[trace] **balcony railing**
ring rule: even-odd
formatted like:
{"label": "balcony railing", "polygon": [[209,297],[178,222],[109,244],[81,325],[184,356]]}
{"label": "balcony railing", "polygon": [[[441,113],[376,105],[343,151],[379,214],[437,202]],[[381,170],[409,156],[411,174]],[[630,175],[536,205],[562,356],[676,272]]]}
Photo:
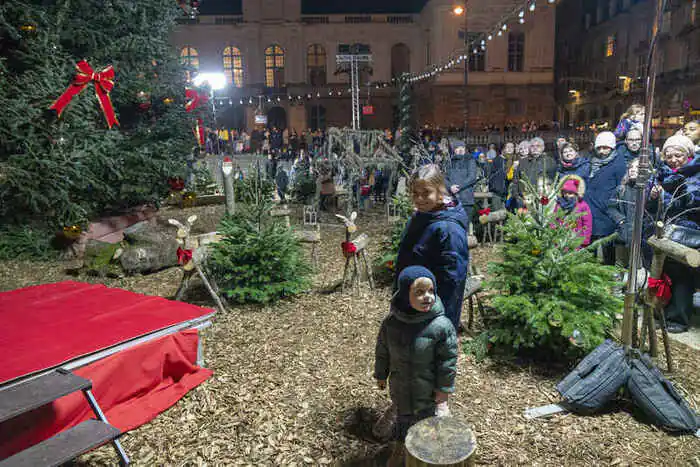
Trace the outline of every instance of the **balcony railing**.
{"label": "balcony railing", "polygon": [[345,23],[354,24],[367,23],[371,23],[372,21],[372,16],[345,16]]}
{"label": "balcony railing", "polygon": [[306,24],[325,24],[329,23],[329,17],[327,16],[304,16],[306,17],[302,17],[302,22]]}
{"label": "balcony railing", "polygon": [[414,20],[413,16],[402,15],[400,16],[387,16],[386,18],[386,22],[392,24],[411,24],[415,21]]}

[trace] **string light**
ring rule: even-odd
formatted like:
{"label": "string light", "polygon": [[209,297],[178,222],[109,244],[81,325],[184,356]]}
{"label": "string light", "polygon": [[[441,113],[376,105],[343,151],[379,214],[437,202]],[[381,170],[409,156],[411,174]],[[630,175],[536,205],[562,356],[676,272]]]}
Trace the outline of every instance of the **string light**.
{"label": "string light", "polygon": [[[490,31],[494,32],[481,34],[476,38],[464,44],[467,51],[471,49],[474,54],[478,54],[478,49],[486,50],[486,40],[492,41],[495,36],[502,37],[504,32],[508,31],[508,22],[517,20],[520,24],[525,24],[525,13],[526,9],[533,13],[536,8],[536,0],[526,0],[520,6],[515,8],[501,18],[500,22]],[[452,56],[438,64],[431,65],[427,71],[417,74],[412,74],[405,78],[409,82],[414,82],[430,78],[439,73],[451,70],[455,64],[459,64],[463,61],[467,61],[468,53],[456,56]],[[555,4],[557,0],[546,0],[550,4]]]}

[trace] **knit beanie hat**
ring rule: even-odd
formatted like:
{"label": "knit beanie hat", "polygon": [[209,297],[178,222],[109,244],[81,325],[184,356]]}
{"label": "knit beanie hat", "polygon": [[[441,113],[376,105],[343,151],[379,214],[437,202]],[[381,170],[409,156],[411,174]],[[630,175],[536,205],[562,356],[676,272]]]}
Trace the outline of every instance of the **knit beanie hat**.
{"label": "knit beanie hat", "polygon": [[595,148],[603,147],[616,148],[616,139],[615,135],[611,132],[602,132],[597,135],[595,142]]}
{"label": "knit beanie hat", "polygon": [[463,141],[455,141],[453,144],[453,148],[455,149],[461,147],[465,147],[465,145]]}
{"label": "knit beanie hat", "polygon": [[569,179],[565,181],[565,182],[562,186],[560,191],[569,192],[574,193],[578,195],[579,191],[579,181],[574,179]]}
{"label": "knit beanie hat", "polygon": [[422,266],[409,266],[401,271],[398,278],[398,289],[394,297],[394,303],[399,309],[404,310],[411,308],[410,301],[410,287],[416,279],[423,277],[429,278],[433,283],[435,295],[437,292],[436,278],[431,271]]}
{"label": "knit beanie hat", "polygon": [[678,134],[668,138],[664,144],[662,152],[666,151],[667,148],[674,147],[681,149],[687,153],[689,157],[694,154],[695,150],[695,146],[691,139],[683,135],[678,135]]}

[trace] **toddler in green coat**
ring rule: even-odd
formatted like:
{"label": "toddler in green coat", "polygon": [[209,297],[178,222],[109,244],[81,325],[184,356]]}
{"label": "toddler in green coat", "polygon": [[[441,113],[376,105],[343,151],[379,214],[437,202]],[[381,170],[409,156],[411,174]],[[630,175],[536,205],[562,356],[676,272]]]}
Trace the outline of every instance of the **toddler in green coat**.
{"label": "toddler in green coat", "polygon": [[426,417],[447,414],[446,402],[450,393],[454,392],[457,356],[457,339],[455,329],[451,322],[444,314],[444,309],[436,293],[436,279],[429,270],[421,266],[411,266],[404,269],[398,277],[398,290],[392,300],[390,314],[382,323],[377,340],[374,376],[380,389],[384,389],[388,378],[392,402],[396,408],[397,416],[392,439],[403,442],[409,427]]}

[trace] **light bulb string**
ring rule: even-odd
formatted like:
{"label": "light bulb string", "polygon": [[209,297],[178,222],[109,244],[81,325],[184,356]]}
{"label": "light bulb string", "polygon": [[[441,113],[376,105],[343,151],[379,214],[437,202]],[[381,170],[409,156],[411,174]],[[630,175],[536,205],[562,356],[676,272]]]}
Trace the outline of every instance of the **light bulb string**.
{"label": "light bulb string", "polygon": [[[464,30],[465,40],[465,45],[452,54],[448,59],[436,64],[428,66],[424,71],[405,75],[403,79],[409,82],[415,82],[431,78],[438,74],[450,69],[457,63],[469,59],[470,54],[478,54],[479,49],[486,50],[486,40],[491,40],[496,36],[502,35],[507,29],[508,22],[517,18],[521,24],[524,23],[525,11],[535,12],[535,0],[527,0],[501,17],[494,27],[490,28],[487,32],[483,32],[474,37],[470,42],[466,43],[468,31]],[[547,4],[553,4],[557,2],[549,0]],[[465,10],[464,15],[469,14]]]}

